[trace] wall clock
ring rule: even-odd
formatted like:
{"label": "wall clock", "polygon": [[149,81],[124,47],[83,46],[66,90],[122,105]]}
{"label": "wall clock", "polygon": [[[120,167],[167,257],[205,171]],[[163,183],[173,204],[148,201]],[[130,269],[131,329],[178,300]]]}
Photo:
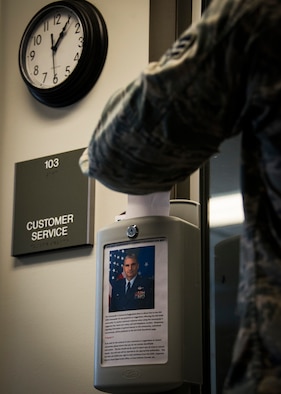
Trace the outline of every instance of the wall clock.
{"label": "wall clock", "polygon": [[92,89],[100,75],[106,59],[108,44],[108,38],[106,24],[100,11],[92,4],[85,0],[66,0],[50,3],[38,11],[27,25],[21,40],[19,50],[19,66],[22,78],[33,97],[44,104],[53,107],[63,107],[74,103],[82,98]]}

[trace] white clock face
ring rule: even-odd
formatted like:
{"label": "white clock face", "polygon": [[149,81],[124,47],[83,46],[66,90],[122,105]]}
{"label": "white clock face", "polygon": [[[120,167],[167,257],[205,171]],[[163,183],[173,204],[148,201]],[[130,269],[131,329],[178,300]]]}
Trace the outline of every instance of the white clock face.
{"label": "white clock face", "polygon": [[77,65],[83,49],[83,44],[84,34],[83,27],[78,16],[70,8],[63,6],[57,6],[50,9],[47,14],[40,18],[40,21],[30,33],[26,48],[24,59],[25,63],[24,67],[26,76],[32,84],[32,85],[41,89],[47,89],[52,88],[64,82],[73,71]]}

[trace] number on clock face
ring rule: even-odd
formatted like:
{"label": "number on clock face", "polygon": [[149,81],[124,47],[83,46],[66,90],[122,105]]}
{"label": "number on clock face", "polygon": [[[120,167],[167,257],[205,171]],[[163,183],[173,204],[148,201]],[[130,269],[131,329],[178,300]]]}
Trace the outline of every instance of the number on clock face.
{"label": "number on clock face", "polygon": [[58,9],[57,7],[49,12],[41,23],[36,26],[27,44],[26,53],[26,70],[28,75],[34,86],[46,89],[51,88],[64,82],[76,67],[81,55],[83,48],[83,42],[84,34],[83,27],[77,15],[71,10],[63,6]]}

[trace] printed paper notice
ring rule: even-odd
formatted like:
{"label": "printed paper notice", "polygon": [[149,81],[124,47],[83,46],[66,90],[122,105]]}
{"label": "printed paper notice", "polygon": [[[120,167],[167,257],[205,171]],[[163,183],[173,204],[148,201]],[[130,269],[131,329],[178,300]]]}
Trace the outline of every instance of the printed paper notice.
{"label": "printed paper notice", "polygon": [[167,240],[163,239],[153,241],[122,245],[106,246],[104,253],[103,314],[102,366],[138,365],[145,364],[162,364],[168,362],[168,284],[167,270],[168,260]]}

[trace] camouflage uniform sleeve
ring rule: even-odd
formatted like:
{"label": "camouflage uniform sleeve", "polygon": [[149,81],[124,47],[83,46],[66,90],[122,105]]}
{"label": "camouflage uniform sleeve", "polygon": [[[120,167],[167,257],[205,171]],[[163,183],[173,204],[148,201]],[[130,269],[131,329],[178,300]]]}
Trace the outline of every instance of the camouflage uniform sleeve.
{"label": "camouflage uniform sleeve", "polygon": [[281,243],[280,239],[281,219],[281,79],[280,30],[281,12],[280,0],[214,0],[200,22],[186,31],[158,62],[150,64],[138,78],[110,99],[94,132],[87,150],[81,160],[82,170],[112,189],[131,194],[143,194],[167,190],[190,174],[219,149],[221,141],[242,131],[242,186],[245,215],[245,227],[242,242],[239,293],[240,327],[233,353],[232,364],[226,381],[224,394],[281,393]]}
{"label": "camouflage uniform sleeve", "polygon": [[223,140],[239,132],[238,126],[245,86],[242,71],[247,61],[247,57],[243,56],[247,42],[247,36],[240,35],[239,47],[232,47],[237,35],[234,28],[244,18],[245,10],[243,1],[227,1],[215,0],[200,22],[187,30],[164,55],[158,62],[151,63],[137,79],[111,97],[104,110],[87,149],[80,161],[81,168],[85,174],[95,178],[111,189],[130,194],[142,194],[168,190],[176,183],[183,180],[215,153]]}

